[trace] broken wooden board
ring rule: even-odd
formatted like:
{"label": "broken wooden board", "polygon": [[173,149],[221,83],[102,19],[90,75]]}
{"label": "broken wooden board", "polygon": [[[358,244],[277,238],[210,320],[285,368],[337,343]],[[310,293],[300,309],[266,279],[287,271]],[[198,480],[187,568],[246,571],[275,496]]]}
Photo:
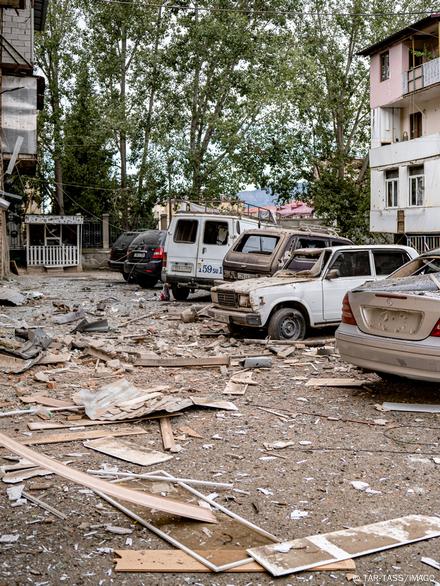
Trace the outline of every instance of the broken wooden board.
{"label": "broken wooden board", "polygon": [[190,427],[186,425],[180,425],[178,429],[178,431],[184,434],[189,437],[203,439],[204,436],[201,435],[196,431]]}
{"label": "broken wooden board", "polygon": [[86,447],[121,460],[142,466],[149,466],[164,462],[172,458],[172,456],[149,448],[139,447],[135,444],[122,440],[116,440],[109,438],[102,438],[84,442],[84,447]]}
{"label": "broken wooden board", "polygon": [[14,357],[8,355],[0,354],[0,371],[11,374],[19,374],[25,372],[33,366],[39,362],[40,356],[30,359],[26,360]]}
{"label": "broken wooden board", "polygon": [[229,366],[230,362],[230,356],[215,356],[213,357],[202,357],[198,358],[186,357],[165,358],[161,357],[153,359],[148,359],[144,358],[139,360],[135,363],[135,366],[152,367],[197,367],[220,366],[224,365]]}
{"label": "broken wooden board", "polygon": [[[115,550],[114,553],[120,557],[115,558],[117,572],[149,572],[172,573],[212,573],[210,569],[183,551],[175,550]],[[246,558],[246,552],[242,550],[195,550],[197,554],[209,559],[215,554],[218,564],[222,566]],[[353,571],[357,568],[352,560],[345,560],[340,562],[329,564],[314,568],[314,571]],[[267,571],[261,565],[254,561],[250,561],[246,564],[225,571],[229,573],[263,572]]]}
{"label": "broken wooden board", "polygon": [[421,515],[410,515],[408,516],[326,534],[321,534],[286,542],[282,544],[272,544],[246,550],[251,556],[274,576],[280,576],[314,568],[325,563],[331,563],[365,555],[411,543],[440,536],[440,517],[432,517]]}
{"label": "broken wooden board", "polygon": [[160,425],[160,429],[164,450],[175,450],[176,446],[174,438],[170,419],[167,417],[162,417],[159,421]]}
{"label": "broken wooden board", "polygon": [[141,427],[131,427],[129,428],[124,428],[113,431],[98,430],[84,431],[79,431],[51,434],[43,434],[32,437],[15,437],[14,439],[21,442],[24,445],[39,445],[55,443],[61,443],[73,441],[77,441],[107,437],[117,437],[144,434],[148,432]]}
{"label": "broken wooden board", "polygon": [[314,378],[316,379],[311,379],[306,382],[305,386],[308,387],[359,387],[371,381],[367,380],[360,380],[352,378]]}
{"label": "broken wooden board", "polygon": [[[79,419],[66,422],[30,422],[27,424],[30,431],[38,431],[54,429],[65,429],[67,430],[78,427],[85,427],[116,424],[111,420],[101,420]],[[143,421],[153,420],[163,417],[160,415],[151,415],[142,417]],[[118,420],[117,424],[131,422],[128,418],[123,420]],[[169,414],[168,417],[179,417],[181,413],[176,413],[174,414]]]}
{"label": "broken wooden board", "polygon": [[382,405],[382,409],[385,411],[415,412],[416,413],[427,413],[440,414],[440,404],[426,404],[406,403],[402,403],[384,402]]}
{"label": "broken wooden board", "polygon": [[14,453],[46,469],[51,470],[63,478],[113,497],[152,509],[169,513],[175,515],[204,522],[217,523],[213,512],[205,508],[167,498],[144,493],[113,484],[101,479],[95,478],[85,473],[67,466],[53,459],[38,453],[0,432],[0,445]]}
{"label": "broken wooden board", "polygon": [[65,353],[55,354],[50,352],[46,352],[38,361],[38,365],[48,365],[69,362],[71,358],[71,353]]}
{"label": "broken wooden board", "polygon": [[20,400],[25,403],[36,403],[44,406],[51,407],[64,407],[68,409],[78,409],[78,406],[74,405],[70,402],[50,397],[45,396],[38,394],[33,395],[25,395],[20,397]]}
{"label": "broken wooden board", "polygon": [[248,383],[244,383],[234,382],[233,380],[229,380],[226,384],[225,389],[224,387],[223,394],[226,395],[230,395],[241,396],[245,394],[248,387]]}
{"label": "broken wooden board", "polygon": [[233,411],[237,411],[238,407],[233,403],[229,401],[216,400],[210,399],[212,398],[190,396],[190,398],[194,405],[202,407],[206,407],[211,408],[227,410]]}

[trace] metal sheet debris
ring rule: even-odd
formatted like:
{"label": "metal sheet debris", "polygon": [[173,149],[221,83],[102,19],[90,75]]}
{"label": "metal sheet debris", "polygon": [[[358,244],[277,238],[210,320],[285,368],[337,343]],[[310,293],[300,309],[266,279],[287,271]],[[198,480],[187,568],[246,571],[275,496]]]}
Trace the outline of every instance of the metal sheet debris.
{"label": "metal sheet debris", "polygon": [[399,411],[404,412],[427,413],[434,413],[432,414],[440,413],[440,404],[428,404],[406,403],[401,403],[385,402],[381,404],[384,411]]}

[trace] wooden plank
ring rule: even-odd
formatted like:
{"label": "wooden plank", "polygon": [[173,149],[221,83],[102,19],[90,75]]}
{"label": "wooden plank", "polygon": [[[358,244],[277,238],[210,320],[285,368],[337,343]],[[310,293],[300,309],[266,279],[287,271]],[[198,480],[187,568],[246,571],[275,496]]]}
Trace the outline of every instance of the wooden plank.
{"label": "wooden plank", "polygon": [[306,382],[305,386],[308,387],[359,387],[372,381],[364,379],[365,380],[360,380],[352,378],[312,378]]}
{"label": "wooden plank", "polygon": [[[178,550],[115,550],[115,554],[120,557],[115,558],[117,572],[150,572],[173,573],[211,573],[211,570],[185,552]],[[247,553],[243,550],[196,550],[197,553],[207,559],[215,559],[217,564],[222,566],[246,558]],[[352,559],[315,568],[314,571],[354,571],[356,567]],[[229,573],[263,572],[267,571],[261,565],[254,561],[250,561],[246,564],[225,571]]]}
{"label": "wooden plank", "polygon": [[20,400],[25,403],[36,403],[44,406],[51,407],[58,407],[73,408],[78,409],[78,405],[75,405],[70,402],[50,397],[45,396],[38,394],[26,396],[21,396]]}
{"label": "wooden plank", "polygon": [[178,429],[180,432],[190,437],[195,438],[199,438],[203,439],[204,436],[201,435],[196,431],[190,427],[186,425],[180,425]]}
{"label": "wooden plank", "polygon": [[249,385],[246,383],[242,384],[244,383],[234,382],[233,380],[229,380],[226,384],[222,394],[240,396],[245,394]]}
{"label": "wooden plank", "polygon": [[200,367],[228,365],[230,364],[230,356],[215,356],[214,357],[188,358],[184,357],[168,358],[163,358],[161,357],[153,359],[144,358],[139,360],[135,363],[135,366],[152,367]]}
{"label": "wooden plank", "polygon": [[160,426],[160,430],[162,438],[163,446],[165,450],[175,450],[176,446],[174,438],[170,419],[167,417],[163,417],[159,420]]}
{"label": "wooden plank", "polygon": [[[64,429],[68,430],[77,427],[84,427],[115,424],[115,421],[111,420],[101,420],[80,419],[67,422],[69,423],[57,422],[30,422],[27,424],[30,431],[37,431],[53,429]],[[147,421],[161,418],[163,415],[151,415],[147,416],[142,416],[140,419]],[[119,420],[118,419],[116,424],[132,422],[134,420],[128,419]],[[168,417],[177,417],[181,416],[181,413],[168,414]]]}
{"label": "wooden plank", "polygon": [[128,462],[142,466],[148,466],[158,464],[166,461],[172,458],[172,456],[149,448],[141,447],[127,441],[119,440],[115,440],[111,438],[100,438],[98,439],[84,442],[84,446],[97,451]]}
{"label": "wooden plank", "polygon": [[273,544],[247,549],[248,553],[274,576],[280,576],[311,569],[326,563],[332,563],[381,551],[427,539],[440,536],[440,518],[421,515],[411,515],[404,517],[398,518],[353,528],[297,539],[280,544]]}
{"label": "wooden plank", "polygon": [[116,498],[149,508],[183,517],[216,524],[217,521],[212,511],[198,506],[163,497],[132,490],[91,476],[85,473],[67,466],[47,456],[38,453],[0,432],[0,445],[22,457],[33,462],[37,465],[52,471],[64,478],[78,484]]}
{"label": "wooden plank", "polygon": [[131,427],[129,428],[124,428],[113,431],[100,430],[80,431],[76,431],[63,433],[49,434],[41,434],[29,438],[15,437],[12,439],[19,441],[24,445],[39,445],[57,443],[61,443],[73,441],[78,441],[106,437],[114,437],[136,435],[148,433],[147,431],[139,427]]}

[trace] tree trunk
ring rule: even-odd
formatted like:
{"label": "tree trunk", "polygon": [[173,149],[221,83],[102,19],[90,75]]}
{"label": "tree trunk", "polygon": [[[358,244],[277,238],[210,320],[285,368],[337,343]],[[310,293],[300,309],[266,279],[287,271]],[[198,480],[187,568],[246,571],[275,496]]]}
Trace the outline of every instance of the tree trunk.
{"label": "tree trunk", "polygon": [[[123,24],[121,31],[121,60],[120,83],[120,97],[122,116],[122,125],[120,131],[120,180],[121,196],[125,198],[127,183],[127,148],[126,119],[126,66],[127,44],[127,33],[125,24]],[[127,206],[124,206],[124,223],[126,228],[128,228],[128,211]]]}

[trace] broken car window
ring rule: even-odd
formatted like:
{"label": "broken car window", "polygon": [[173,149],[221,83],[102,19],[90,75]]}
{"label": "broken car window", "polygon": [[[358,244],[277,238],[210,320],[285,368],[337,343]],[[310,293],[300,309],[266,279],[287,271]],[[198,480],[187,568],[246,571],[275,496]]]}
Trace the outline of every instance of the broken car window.
{"label": "broken car window", "polygon": [[343,252],[337,253],[336,257],[329,267],[329,271],[335,269],[339,271],[339,277],[369,276],[371,273],[370,266],[369,251],[351,251],[349,252]]}
{"label": "broken car window", "polygon": [[440,273],[440,255],[434,255],[432,256],[421,256],[411,261],[390,275],[392,278],[396,278],[419,275],[434,273]]}

